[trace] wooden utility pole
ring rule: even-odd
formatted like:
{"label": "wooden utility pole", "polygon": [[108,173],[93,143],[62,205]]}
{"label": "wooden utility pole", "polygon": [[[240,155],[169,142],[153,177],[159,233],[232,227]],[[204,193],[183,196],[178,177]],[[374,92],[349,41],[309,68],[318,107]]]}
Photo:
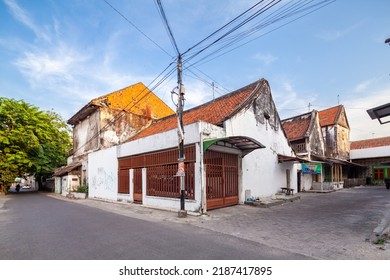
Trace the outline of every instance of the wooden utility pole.
{"label": "wooden utility pole", "polygon": [[178,149],[179,149],[178,168],[177,175],[180,179],[180,209],[178,213],[178,217],[187,217],[187,212],[185,209],[185,187],[184,183],[185,175],[185,164],[184,159],[185,161],[184,148],[184,134],[183,115],[184,97],[185,91],[184,87],[182,83],[182,58],[179,53],[178,60],[177,68],[178,78],[178,102],[177,107],[178,129]]}

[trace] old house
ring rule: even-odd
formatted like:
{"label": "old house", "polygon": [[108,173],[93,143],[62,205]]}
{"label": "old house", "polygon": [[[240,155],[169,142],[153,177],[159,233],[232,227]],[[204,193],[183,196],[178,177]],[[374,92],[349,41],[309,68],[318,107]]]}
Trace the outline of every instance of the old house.
{"label": "old house", "polygon": [[320,124],[322,129],[322,133],[324,138],[325,148],[325,156],[327,157],[329,164],[325,166],[325,181],[330,183],[330,185],[338,188],[343,187],[344,179],[347,178],[350,147],[350,129],[345,109],[343,105],[340,105],[320,111],[319,112]]}
{"label": "old house", "polygon": [[56,178],[56,190],[66,194],[68,190],[77,188],[81,184],[86,184],[88,180],[87,168],[88,162],[87,157],[88,153],[108,148],[125,142],[136,134],[150,125],[152,121],[175,113],[174,111],[161,100],[142,83],[138,83],[122,89],[94,99],[89,102],[67,121],[73,127],[73,146],[68,159],[68,165],[56,170],[54,176],[63,178],[60,180]]}
{"label": "old house", "polygon": [[313,188],[313,182],[322,183],[322,161],[325,157],[325,147],[323,139],[322,131],[319,120],[319,115],[318,111],[314,110],[311,112],[286,119],[282,121],[282,124],[287,136],[294,151],[297,156],[307,161],[298,166],[297,177],[298,175],[298,191],[309,190]]}
{"label": "old house", "polygon": [[367,168],[357,168],[355,176],[358,178],[365,178],[368,184],[384,184],[384,178],[390,178],[390,137],[380,137],[382,138],[364,139],[366,140],[355,141],[351,142],[350,158],[353,162],[366,167]]}
{"label": "old house", "polygon": [[[248,197],[270,196],[280,191],[281,187],[287,187],[296,190],[297,184],[296,172],[294,165],[295,155],[289,144],[283,129],[273,100],[268,82],[262,79],[256,82],[209,102],[184,112],[183,117],[185,136],[185,188],[186,210],[197,212],[205,212],[210,209],[243,203]],[[177,120],[176,116],[170,116],[158,120],[123,144],[107,149],[88,154],[88,165],[90,197],[113,200],[121,200],[141,203],[147,206],[174,209],[180,209],[180,188],[176,174],[178,169],[178,149]]]}
{"label": "old house", "polygon": [[306,160],[307,162],[301,164],[298,168],[298,190],[319,189],[326,190],[344,187],[344,181],[348,176],[348,172],[351,164],[349,161],[349,139],[350,131],[345,109],[341,104],[334,107],[319,111],[314,110],[311,112],[290,118],[282,121],[283,126],[290,142],[297,156]]}

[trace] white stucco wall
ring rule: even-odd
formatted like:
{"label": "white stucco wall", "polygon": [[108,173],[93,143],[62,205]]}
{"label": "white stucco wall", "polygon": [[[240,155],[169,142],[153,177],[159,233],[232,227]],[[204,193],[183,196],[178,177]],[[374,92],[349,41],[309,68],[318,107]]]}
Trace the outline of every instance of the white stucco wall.
{"label": "white stucco wall", "polygon": [[[73,131],[73,138],[74,144],[73,149],[74,149],[72,157],[76,157],[90,151],[97,149],[99,146],[99,138],[95,134],[99,132],[100,126],[100,115],[98,110],[92,114],[87,118],[86,118],[76,125],[74,126]],[[68,159],[68,165],[72,159],[72,158]]]}
{"label": "white stucco wall", "polygon": [[107,149],[102,150],[88,154],[88,173],[89,197],[94,198],[104,199],[111,200],[117,200],[118,188],[118,170],[117,149],[116,147],[112,147]]}
{"label": "white stucco wall", "polygon": [[312,188],[313,180],[312,175],[310,174],[302,174],[301,179],[301,191],[310,190]]}
{"label": "white stucco wall", "polygon": [[263,144],[266,148],[256,150],[242,158],[242,188],[240,191],[240,202],[245,201],[245,190],[251,190],[251,196],[256,197],[260,197],[269,196],[280,191],[281,187],[286,187],[287,183],[286,176],[286,170],[290,170],[290,188],[297,190],[297,169],[293,162],[278,163],[278,159],[277,154],[293,156],[293,153],[284,134],[280,124],[277,130],[270,126],[266,119],[267,124],[259,124],[256,120],[253,110],[249,108],[233,117],[225,123],[227,136],[231,136],[235,135],[246,136],[253,138]]}
{"label": "white stucco wall", "polygon": [[363,159],[370,158],[385,157],[389,157],[390,155],[390,146],[381,146],[383,147],[379,147],[360,149],[356,149],[350,150],[350,159]]}
{"label": "white stucco wall", "polygon": [[62,176],[61,179],[61,195],[66,196],[70,192],[76,190],[80,185],[79,178],[77,175],[73,175],[67,174],[69,175]]}

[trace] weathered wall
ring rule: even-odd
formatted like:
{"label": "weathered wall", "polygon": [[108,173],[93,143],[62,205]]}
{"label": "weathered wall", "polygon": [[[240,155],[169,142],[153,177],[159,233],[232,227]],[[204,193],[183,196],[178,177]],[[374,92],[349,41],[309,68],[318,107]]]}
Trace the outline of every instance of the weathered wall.
{"label": "weathered wall", "polygon": [[76,190],[79,186],[79,176],[75,175],[70,175],[70,174],[61,177],[61,193],[64,197],[65,196],[70,192]]}
{"label": "weathered wall", "polygon": [[318,114],[316,112],[314,121],[312,122],[313,126],[309,138],[310,153],[314,155],[323,156],[325,155],[325,148],[324,139],[322,133],[321,127],[319,123],[319,119]]}
{"label": "weathered wall", "polygon": [[280,121],[269,89],[266,85],[259,97],[254,101],[253,105],[239,113],[225,123],[226,132],[227,136],[231,136],[238,135],[252,137],[267,147],[265,148],[256,150],[246,156],[242,160],[242,188],[240,192],[240,202],[244,201],[245,197],[245,190],[251,190],[251,195],[256,197],[269,196],[280,191],[280,187],[286,187],[286,170],[290,170],[290,187],[297,190],[297,172],[296,168],[292,162],[288,162],[281,164],[278,163],[278,154],[293,156],[294,154],[283,131],[280,126]]}
{"label": "weathered wall", "polygon": [[73,127],[73,157],[76,157],[99,148],[99,139],[98,134],[100,127],[100,117],[98,109],[90,117],[85,119]]}
{"label": "weathered wall", "polygon": [[340,159],[347,160],[349,159],[350,151],[350,129],[340,125],[338,125],[337,128],[338,154],[338,158]]}
{"label": "weathered wall", "polygon": [[322,131],[326,148],[326,156],[329,157],[347,160],[349,159],[350,145],[350,129],[348,123],[346,114],[344,108],[340,114],[337,120],[336,124],[328,126],[322,127]]}
{"label": "weathered wall", "polygon": [[[144,116],[140,116],[132,113],[123,113],[119,111],[108,108],[103,108],[103,106],[100,110],[100,119],[101,127],[105,129],[101,132],[100,139],[99,138],[101,148],[105,148],[125,142],[145,127],[149,125],[152,122]],[[111,122],[114,118],[116,122]]]}
{"label": "weathered wall", "polygon": [[88,156],[88,172],[89,176],[88,180],[89,190],[89,197],[93,198],[106,199],[115,201],[117,200],[118,172],[118,166],[116,146],[110,148],[91,153]]}

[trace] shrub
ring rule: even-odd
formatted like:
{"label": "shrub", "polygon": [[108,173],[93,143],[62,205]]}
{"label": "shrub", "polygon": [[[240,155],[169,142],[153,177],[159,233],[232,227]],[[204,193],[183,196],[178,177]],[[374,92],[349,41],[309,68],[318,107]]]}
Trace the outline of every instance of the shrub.
{"label": "shrub", "polygon": [[88,193],[88,184],[85,184],[81,186],[76,189],[75,192],[84,193]]}

